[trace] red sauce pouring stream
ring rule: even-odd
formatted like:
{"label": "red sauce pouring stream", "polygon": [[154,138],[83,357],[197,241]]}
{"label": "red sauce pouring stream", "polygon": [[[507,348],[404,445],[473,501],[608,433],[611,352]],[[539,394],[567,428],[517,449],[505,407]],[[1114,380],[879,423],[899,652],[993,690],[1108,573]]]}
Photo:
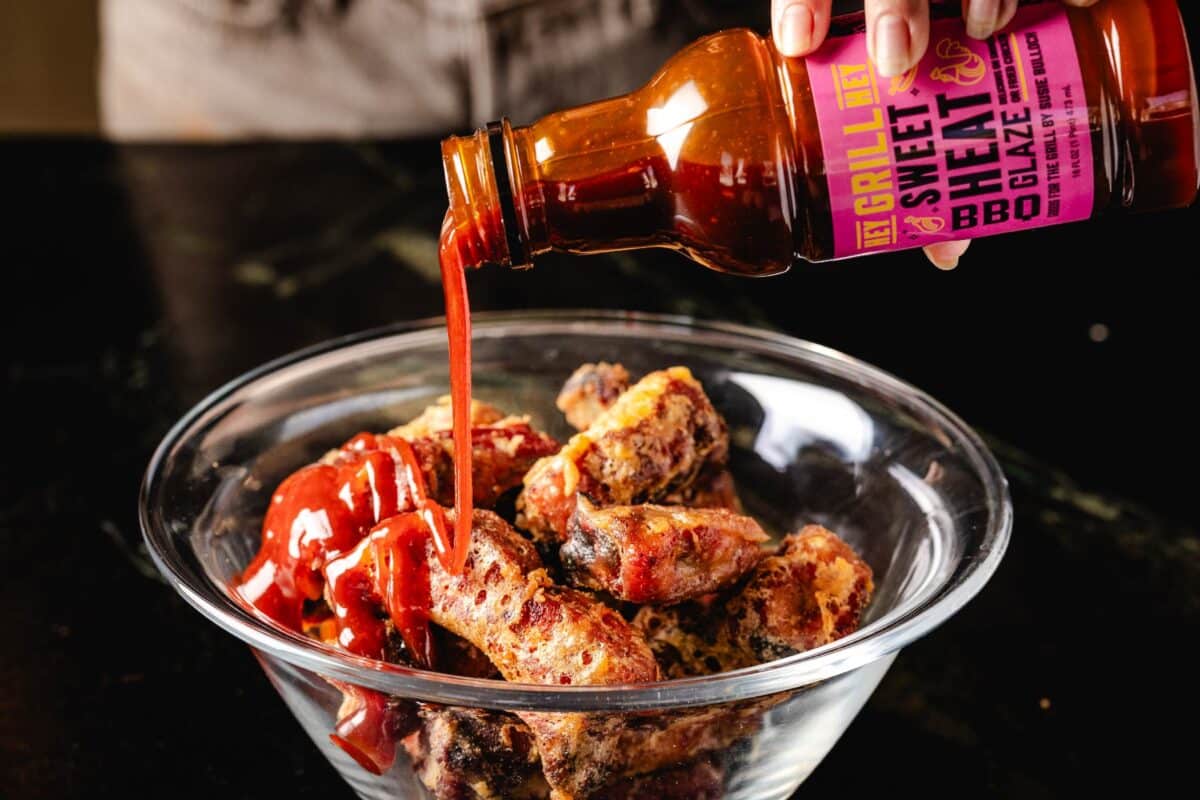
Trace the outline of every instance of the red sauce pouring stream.
{"label": "red sauce pouring stream", "polygon": [[[429,496],[418,457],[406,439],[362,433],[343,445],[331,463],[312,464],[293,474],[274,493],[264,521],[261,549],[234,586],[235,593],[270,618],[292,630],[308,630],[358,656],[386,659],[389,633],[378,611],[381,604],[415,665],[429,670],[436,666],[429,620],[430,592],[428,544],[448,573],[457,574],[464,568],[470,542],[473,505],[471,405],[471,326],[464,267],[478,262],[466,241],[457,236],[451,215],[447,214],[441,232],[439,253],[445,302],[451,380],[455,523],[451,537],[443,507]],[[371,772],[382,774],[392,765],[398,740],[411,730],[412,704],[371,690],[334,682],[343,693],[344,703],[331,740]],[[309,619],[323,595],[330,608]]]}
{"label": "red sauce pouring stream", "polygon": [[456,515],[453,550],[449,563],[442,561],[451,574],[460,574],[465,563],[470,540],[473,511],[471,412],[471,322],[465,276],[465,265],[451,215],[447,214],[441,231],[439,257],[442,276],[448,338],[452,405],[455,479],[454,486]]}

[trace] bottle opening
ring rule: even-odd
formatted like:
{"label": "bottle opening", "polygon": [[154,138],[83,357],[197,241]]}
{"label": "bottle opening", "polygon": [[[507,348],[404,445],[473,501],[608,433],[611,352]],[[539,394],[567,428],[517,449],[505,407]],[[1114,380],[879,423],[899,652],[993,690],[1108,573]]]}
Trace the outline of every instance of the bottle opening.
{"label": "bottle opening", "polygon": [[517,214],[514,196],[512,173],[505,144],[505,130],[508,126],[507,119],[488,123],[486,129],[501,219],[501,225],[507,245],[511,268],[522,268],[531,266],[531,255],[519,232]]}

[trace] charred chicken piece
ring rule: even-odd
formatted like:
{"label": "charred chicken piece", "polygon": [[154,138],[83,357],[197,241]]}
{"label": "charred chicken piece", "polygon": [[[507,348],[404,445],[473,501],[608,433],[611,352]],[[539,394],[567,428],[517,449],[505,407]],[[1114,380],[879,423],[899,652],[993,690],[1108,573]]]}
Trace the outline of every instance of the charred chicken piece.
{"label": "charred chicken piece", "polygon": [[646,643],[617,612],[585,592],[556,585],[548,576],[535,547],[492,511],[475,510],[470,547],[463,571],[455,576],[444,568],[429,537],[412,538],[422,523],[417,514],[401,514],[383,521],[355,548],[325,564],[327,599],[336,619],[338,643],[350,652],[376,657],[386,639],[386,624],[393,624],[418,652],[434,649],[423,645],[423,629],[431,622],[475,645],[508,681],[557,685],[631,683],[657,680],[659,670]]}
{"label": "charred chicken piece", "polygon": [[[533,428],[527,416],[506,416],[495,406],[472,399],[471,418],[473,452],[472,465],[474,503],[478,507],[491,508],[505,492],[521,485],[521,479],[536,460],[555,452],[559,446],[553,438]],[[388,436],[404,438],[410,442],[422,463],[424,476],[432,498],[444,505],[453,505],[453,467],[452,408],[449,396],[440,398],[409,423],[389,430]]]}
{"label": "charred chicken piece", "polygon": [[[644,639],[615,611],[587,593],[553,584],[543,567],[535,547],[493,512],[474,511],[471,543],[463,573],[454,576],[445,570],[427,540],[423,546],[425,576],[417,565],[401,561],[399,551],[383,562],[378,555],[396,531],[406,529],[410,519],[386,520],[354,550],[327,564],[328,592],[339,623],[339,642],[371,641],[379,637],[379,614],[385,609],[395,619],[397,609],[412,610],[407,599],[389,602],[377,587],[392,584],[404,595],[403,581],[428,579],[427,620],[470,642],[487,656],[507,681],[557,685],[595,685],[652,682],[659,679],[657,664]],[[613,776],[613,763],[594,765],[577,754],[591,752],[596,746],[585,740],[596,732],[582,714],[528,714],[521,715],[535,734],[549,784],[565,798],[581,794],[579,789],[590,785],[590,775]],[[380,573],[403,563],[403,571]],[[626,755],[618,749],[606,755],[610,758]],[[411,628],[409,623],[395,620],[398,627]]]}
{"label": "charred chicken piece", "polygon": [[749,656],[718,634],[724,614],[716,597],[707,597],[679,605],[668,607],[643,605],[633,617],[632,623],[646,638],[666,679],[675,679],[716,674],[722,671],[724,664],[741,664],[749,660]]}
{"label": "charred chicken piece", "polygon": [[685,506],[691,508],[703,508],[724,509],[739,514],[745,513],[730,471],[723,467],[706,467],[694,481],[663,498],[660,504]]}
{"label": "charred chicken piece", "polygon": [[649,641],[666,676],[673,678],[710,674],[755,665],[827,644],[855,631],[874,588],[871,568],[843,540],[821,526],[811,525],[785,538],[777,554],[762,560],[751,573],[746,583],[727,597],[664,609],[643,607],[632,622]]}
{"label": "charred chicken piece", "polygon": [[[680,767],[680,763],[714,754],[758,731],[763,714],[785,697],[775,696],[703,709],[635,714],[537,713],[508,714],[460,709],[426,707],[421,710],[423,734],[405,741],[421,779],[437,798],[539,797],[537,776],[545,775],[556,791],[553,798],[655,798],[659,800],[720,796],[708,793],[720,786],[721,775],[712,761]],[[493,763],[505,764],[505,772],[495,775]],[[477,794],[462,794],[464,784]],[[646,794],[652,789],[661,790],[661,795]]]}
{"label": "charred chicken piece", "polygon": [[679,506],[638,505],[597,508],[581,496],[567,526],[568,536],[559,553],[569,581],[576,586],[606,592],[618,599],[634,603],[671,604],[717,591],[734,583],[765,555],[760,546],[769,539],[755,520],[721,509],[691,509]]}
{"label": "charred chicken piece", "polygon": [[[555,439],[531,427],[527,417],[510,417],[472,427],[472,468],[474,505],[486,508],[493,506],[504,493],[521,485],[523,476],[537,460],[557,451],[559,446]],[[324,463],[338,466],[371,451],[389,452],[392,439],[403,438],[409,442],[418,461],[430,497],[442,505],[453,505],[454,468],[452,430],[433,430],[414,438],[398,437],[393,433],[383,435],[359,434],[341,449],[325,455]]]}
{"label": "charred chicken piece", "polygon": [[[543,775],[541,762],[533,732],[518,717],[508,713],[478,709],[427,706],[420,710],[421,730],[404,741],[417,775],[436,800],[542,800],[551,797],[551,790]],[[719,800],[724,789],[724,772],[715,756],[707,753],[697,760],[670,766],[651,773],[620,777],[587,795],[588,800]]]}
{"label": "charred chicken piece", "polygon": [[523,712],[521,716],[535,734],[542,757],[544,773],[557,794],[552,796],[557,800],[620,796],[605,794],[606,789],[621,785],[623,779],[650,775],[711,753],[718,753],[737,741],[752,735],[760,728],[763,715],[785,697],[776,695],[758,699],[696,709],[634,713],[594,713],[560,714]]}
{"label": "charred chicken piece", "polygon": [[525,477],[523,493],[517,498],[518,524],[541,542],[559,542],[565,537],[568,518],[574,509],[576,493],[583,494],[598,506],[627,505],[656,501],[689,484],[706,465],[723,465],[728,453],[728,435],[724,422],[687,368],[677,367],[650,373],[623,394],[584,431],[574,436],[557,454],[537,461]]}
{"label": "charred chicken piece", "polygon": [[[532,428],[527,417],[507,417],[498,422],[472,427],[472,468],[474,505],[489,509],[508,491],[521,485],[523,476],[537,460],[555,452],[559,445],[553,438]],[[432,498],[446,506],[453,506],[454,467],[453,462],[453,440],[451,431],[444,431],[413,440],[413,447],[422,463],[424,476]]]}
{"label": "charred chicken piece", "polygon": [[427,706],[420,710],[421,727],[418,734],[408,738],[405,743],[418,777],[436,800],[543,800],[550,796],[550,789],[542,773],[540,759],[533,734],[519,718],[504,712],[468,708]]}
{"label": "charred chicken piece", "polygon": [[718,758],[704,757],[697,761],[643,775],[624,778],[602,789],[594,795],[594,800],[720,800],[724,795],[725,773]]}
{"label": "charred chicken piece", "polygon": [[620,364],[610,364],[606,362],[582,364],[567,380],[556,399],[556,406],[564,415],[569,424],[581,431],[589,427],[601,414],[615,403],[622,393],[630,387],[630,377],[628,371]]}
{"label": "charred chicken piece", "polygon": [[543,684],[592,685],[652,681],[658,678],[657,666],[645,642],[618,613],[588,594],[552,583],[533,545],[492,512],[476,511],[471,546],[464,571],[459,575],[448,574],[430,551],[431,620],[480,648],[508,681]]}

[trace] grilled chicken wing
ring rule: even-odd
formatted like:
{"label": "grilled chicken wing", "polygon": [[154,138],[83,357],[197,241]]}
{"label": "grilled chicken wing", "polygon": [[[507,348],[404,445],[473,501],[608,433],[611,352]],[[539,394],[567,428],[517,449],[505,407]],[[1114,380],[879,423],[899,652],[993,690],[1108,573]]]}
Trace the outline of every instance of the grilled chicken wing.
{"label": "grilled chicken wing", "polygon": [[518,524],[541,542],[558,542],[564,537],[577,492],[600,506],[623,505],[655,501],[690,483],[706,464],[723,465],[728,451],[728,436],[725,424],[690,371],[681,366],[649,374],[624,393],[584,431],[576,435],[555,455],[539,460],[525,476],[523,493],[518,497]]}
{"label": "grilled chicken wing", "polygon": [[601,362],[594,364],[583,364],[567,379],[556,400],[556,406],[564,415],[568,423],[578,430],[585,430],[606,410],[613,405],[630,384],[629,372],[621,365]]}
{"label": "grilled chicken wing", "polygon": [[436,800],[543,800],[549,797],[550,789],[542,773],[540,758],[533,734],[519,718],[504,712],[470,708],[426,706],[420,712],[421,727],[418,734],[407,739],[405,743],[418,777]]}
{"label": "grilled chicken wing", "polygon": [[753,734],[760,728],[764,713],[784,698],[776,695],[759,699],[703,708],[635,713],[593,713],[559,714],[524,712],[520,715],[534,732],[542,755],[544,773],[555,791],[554,800],[580,800],[584,798],[605,797],[604,791],[626,778],[650,775],[710,753],[718,753],[737,741]]}
{"label": "grilled chicken wing", "polygon": [[649,641],[666,676],[673,678],[709,674],[755,665],[827,644],[854,631],[874,589],[871,569],[846,543],[825,528],[813,525],[785,538],[777,554],[762,560],[751,573],[746,583],[726,598],[664,609],[643,607],[632,622]]}
{"label": "grilled chicken wing", "polygon": [[716,757],[704,757],[697,761],[647,774],[623,778],[595,794],[593,800],[720,800],[724,795],[725,771]]}
{"label": "grilled chicken wing", "polygon": [[604,591],[618,599],[636,603],[671,604],[710,593],[733,584],[765,555],[759,546],[769,538],[754,519],[721,509],[691,509],[678,506],[636,505],[598,509],[581,496],[567,526],[568,536],[559,553],[568,579],[573,585]]}
{"label": "grilled chicken wing", "polygon": [[[543,773],[534,733],[518,717],[508,713],[478,709],[427,706],[420,711],[421,728],[419,733],[405,740],[405,746],[412,759],[417,775],[436,800],[544,800],[552,795]],[[620,777],[588,795],[589,800],[718,800],[723,794],[724,774],[719,759],[710,753],[690,761],[649,773]]]}
{"label": "grilled chicken wing", "polygon": [[[553,438],[532,428],[526,417],[508,417],[497,422],[472,428],[472,469],[474,505],[489,509],[508,491],[521,485],[523,476],[533,463],[558,449],[558,444]],[[413,447],[422,463],[425,480],[432,498],[446,506],[453,505],[454,468],[452,432],[443,431],[413,441]]]}
{"label": "grilled chicken wing", "polygon": [[660,501],[662,505],[677,505],[692,508],[721,508],[740,514],[745,513],[731,473],[725,467],[709,467],[705,468],[692,482],[669,494]]}
{"label": "grilled chicken wing", "polygon": [[[486,508],[493,506],[505,492],[521,485],[524,474],[537,460],[558,450],[558,443],[551,437],[533,428],[526,417],[510,417],[472,426],[472,468],[474,505]],[[410,438],[399,436],[394,432],[405,428],[426,429],[413,423],[385,435],[359,434],[341,449],[327,454],[322,462],[337,466],[365,452],[376,450],[388,452],[390,439],[403,438],[409,442],[417,459],[430,497],[444,505],[453,505],[454,468],[452,431],[448,429],[429,429],[423,435]]]}
{"label": "grilled chicken wing", "polygon": [[643,682],[657,680],[657,666],[644,640],[613,610],[590,595],[552,583],[533,545],[492,512],[476,511],[470,552],[462,575],[450,575],[430,553],[432,600],[429,619],[479,647],[508,681],[545,684],[584,685]]}

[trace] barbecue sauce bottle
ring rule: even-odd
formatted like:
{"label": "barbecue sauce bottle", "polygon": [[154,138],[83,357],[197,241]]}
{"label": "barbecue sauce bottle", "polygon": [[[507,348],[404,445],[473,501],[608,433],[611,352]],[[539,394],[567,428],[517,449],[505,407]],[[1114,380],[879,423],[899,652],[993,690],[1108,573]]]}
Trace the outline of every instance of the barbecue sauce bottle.
{"label": "barbecue sauce bottle", "polygon": [[529,267],[534,256],[550,250],[587,253],[647,247],[672,247],[707,267],[748,276],[785,272],[795,260],[822,261],[1081,220],[1111,209],[1146,211],[1189,205],[1198,191],[1198,121],[1195,82],[1176,0],[1104,0],[1088,9],[1068,8],[1058,2],[1025,2],[1008,28],[983,42],[968,38],[957,8],[935,7],[929,49],[918,66],[898,78],[881,78],[868,58],[862,15],[838,18],[824,48],[808,58],[788,59],[776,52],[769,37],[734,29],[703,38],[676,54],[644,88],[630,94],[551,114],[523,128],[504,121],[442,143],[453,224],[462,263]]}

